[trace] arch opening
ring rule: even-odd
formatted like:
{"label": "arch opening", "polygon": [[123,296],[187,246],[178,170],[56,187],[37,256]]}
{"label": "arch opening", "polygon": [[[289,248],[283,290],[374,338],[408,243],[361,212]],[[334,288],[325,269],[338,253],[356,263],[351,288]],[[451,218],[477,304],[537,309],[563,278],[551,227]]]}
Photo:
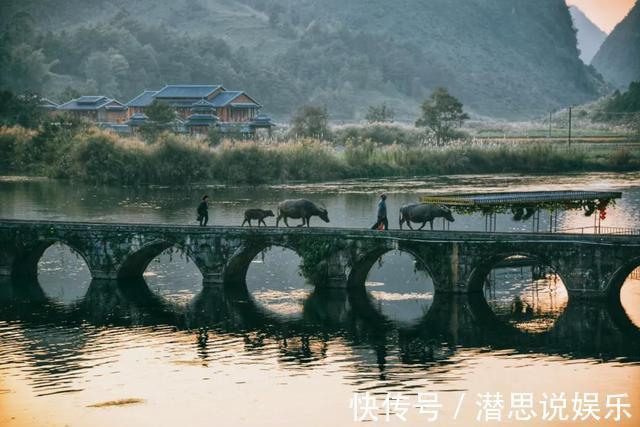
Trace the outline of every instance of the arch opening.
{"label": "arch opening", "polygon": [[166,301],[179,306],[187,306],[202,289],[203,276],[200,270],[191,257],[184,249],[173,245],[165,244],[160,244],[151,250],[147,250],[145,255],[148,260],[142,259],[137,269],[145,268],[141,274],[150,291],[161,297]]}
{"label": "arch opening", "polygon": [[636,327],[640,329],[640,260],[635,260],[639,262],[636,267],[631,269],[631,270],[622,281],[617,297],[619,299],[619,303],[622,307],[628,318]]}
{"label": "arch opening", "polygon": [[426,264],[419,258],[410,252],[402,250],[387,250],[371,255],[362,268],[367,270],[364,286],[366,294],[378,311],[389,320],[400,323],[415,323],[425,316],[432,304],[435,292],[434,282]]}
{"label": "arch opening", "polygon": [[312,292],[312,288],[302,274],[300,268],[303,259],[292,249],[274,245],[255,250],[249,256],[252,260],[247,264],[244,284],[248,293],[258,307],[263,309],[270,314],[289,319],[301,318],[303,314],[304,302]]}
{"label": "arch opening", "polygon": [[560,275],[549,265],[535,257],[520,254],[497,257],[491,262],[484,265],[483,275],[475,279],[480,279],[471,286],[476,289],[481,289],[487,304],[499,320],[523,332],[530,333],[541,333],[550,330],[565,309],[569,300],[568,292]]}
{"label": "arch opening", "polygon": [[63,242],[47,242],[35,250],[31,255],[35,260],[37,281],[45,296],[57,303],[70,304],[80,300],[86,295],[91,283],[92,275],[87,263],[82,254],[69,245]]}

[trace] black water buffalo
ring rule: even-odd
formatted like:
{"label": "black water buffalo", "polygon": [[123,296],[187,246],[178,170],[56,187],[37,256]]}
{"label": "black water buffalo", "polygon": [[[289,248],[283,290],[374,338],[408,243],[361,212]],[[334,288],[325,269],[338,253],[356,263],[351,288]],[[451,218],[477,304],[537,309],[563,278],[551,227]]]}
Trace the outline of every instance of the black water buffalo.
{"label": "black water buffalo", "polygon": [[306,225],[308,228],[310,224],[310,218],[313,216],[319,216],[323,221],[328,223],[329,221],[328,213],[326,209],[317,207],[313,202],[305,199],[296,199],[294,200],[285,200],[278,205],[277,211],[276,228],[279,224],[280,219],[282,219],[287,227],[289,227],[287,220],[288,218],[292,218],[296,219],[301,218],[303,222],[299,227]]}
{"label": "black water buffalo", "polygon": [[450,222],[454,222],[455,221],[450,210],[446,207],[430,204],[410,204],[403,206],[400,210],[399,225],[401,230],[404,223],[406,222],[409,228],[413,230],[411,223],[422,223],[418,230],[423,229],[427,222],[429,222],[431,230],[433,230],[433,220],[437,218],[444,218]]}
{"label": "black water buffalo", "polygon": [[253,209],[249,209],[244,212],[244,220],[241,226],[243,226],[246,222],[251,228],[251,220],[258,220],[258,228],[262,222],[266,227],[266,224],[263,218],[275,216],[272,210]]}

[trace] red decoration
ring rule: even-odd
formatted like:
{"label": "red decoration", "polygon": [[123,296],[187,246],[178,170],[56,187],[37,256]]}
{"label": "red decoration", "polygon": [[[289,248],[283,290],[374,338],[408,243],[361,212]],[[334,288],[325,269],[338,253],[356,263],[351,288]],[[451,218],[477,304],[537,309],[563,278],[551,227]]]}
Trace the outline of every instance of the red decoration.
{"label": "red decoration", "polygon": [[605,220],[606,218],[606,208],[602,209],[601,208],[599,216],[600,220]]}

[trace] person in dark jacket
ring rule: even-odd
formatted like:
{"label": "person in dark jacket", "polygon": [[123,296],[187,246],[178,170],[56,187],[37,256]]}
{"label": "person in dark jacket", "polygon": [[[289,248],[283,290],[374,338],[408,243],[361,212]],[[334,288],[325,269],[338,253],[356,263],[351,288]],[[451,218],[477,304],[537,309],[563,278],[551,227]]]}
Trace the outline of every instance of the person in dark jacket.
{"label": "person in dark jacket", "polygon": [[199,223],[200,226],[206,226],[208,222],[208,195],[204,195],[197,209],[197,219]]}
{"label": "person in dark jacket", "polygon": [[373,230],[378,229],[382,225],[384,226],[384,230],[388,230],[388,222],[387,215],[386,198],[387,198],[385,194],[381,194],[377,210],[377,220],[375,224],[370,228]]}

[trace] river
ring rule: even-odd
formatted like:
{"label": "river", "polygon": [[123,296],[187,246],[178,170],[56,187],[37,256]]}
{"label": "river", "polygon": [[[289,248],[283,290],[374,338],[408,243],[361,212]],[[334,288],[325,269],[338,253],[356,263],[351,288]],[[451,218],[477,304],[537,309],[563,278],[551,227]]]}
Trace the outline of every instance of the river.
{"label": "river", "polygon": [[[435,296],[429,275],[407,253],[391,252],[383,255],[367,276],[367,294],[361,299],[312,289],[298,272],[299,257],[290,250],[274,247],[256,256],[247,275],[247,293],[202,288],[200,272],[177,251],[168,250],[151,262],[142,282],[108,285],[92,282],[86,264],[67,247],[57,244],[47,250],[38,264],[38,283],[0,282],[0,425],[23,426],[58,425],[147,425],[304,426],[355,425],[354,417],[377,424],[424,425],[436,411],[438,425],[569,425],[584,397],[597,399],[599,420],[589,416],[581,425],[638,425],[640,397],[640,274],[630,276],[622,289],[621,305],[569,300],[561,278],[548,267],[516,258],[493,268],[481,298]],[[202,194],[210,195],[210,224],[239,225],[246,208],[274,209],[280,199],[306,197],[328,208],[330,224],[312,218],[312,226],[369,227],[373,221],[379,193],[387,193],[391,227],[396,228],[398,208],[425,193],[556,190],[617,190],[624,195],[608,212],[603,226],[640,229],[640,174],[591,173],[559,176],[484,175],[239,187],[222,186],[166,187],[98,187],[62,181],[19,177],[0,177],[0,218],[187,224],[195,224],[195,209]],[[576,229],[593,226],[593,218],[572,210],[559,216],[559,229]],[[457,216],[450,230],[484,230],[483,216]],[[499,214],[497,231],[531,231],[532,224]],[[37,297],[9,298],[1,287],[21,287]],[[565,400],[567,421],[559,414],[549,421],[549,405]],[[522,393],[533,400],[514,413],[513,393]],[[623,399],[632,418],[614,412],[615,395]],[[486,407],[488,392],[502,406]],[[540,229],[548,229],[547,217],[542,215]],[[500,421],[485,422],[487,415],[500,416]],[[480,315],[487,305],[495,316]],[[528,415],[532,420],[519,422],[517,415]]]}

